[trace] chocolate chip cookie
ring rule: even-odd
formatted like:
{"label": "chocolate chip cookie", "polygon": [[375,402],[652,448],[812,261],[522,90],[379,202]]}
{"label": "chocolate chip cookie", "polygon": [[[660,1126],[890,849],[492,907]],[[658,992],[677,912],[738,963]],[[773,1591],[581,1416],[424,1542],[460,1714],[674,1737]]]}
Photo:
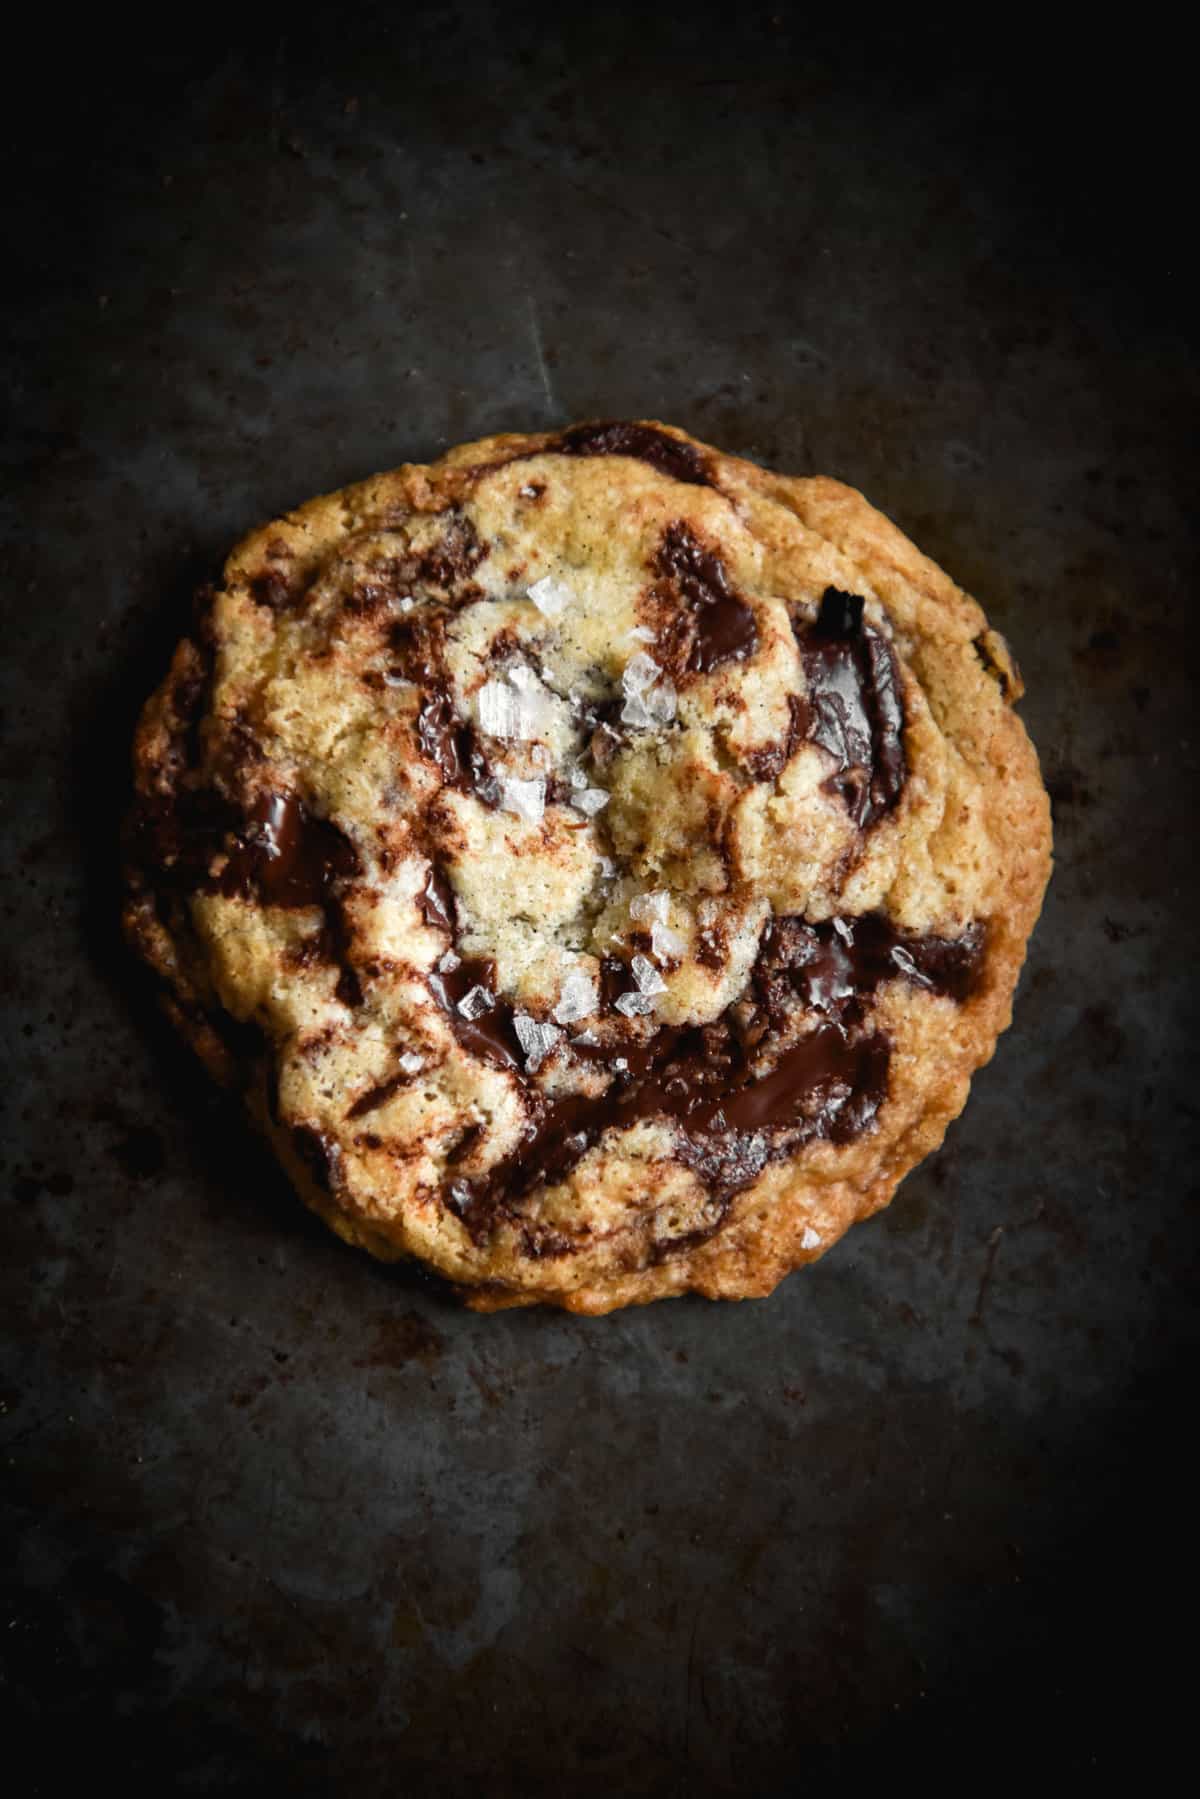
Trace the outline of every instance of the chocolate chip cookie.
{"label": "chocolate chip cookie", "polygon": [[142,717],[135,744],[136,799],[128,833],[126,927],[174,1017],[216,1077],[239,1091],[303,1197],[341,1236],[383,1258],[417,1258],[482,1310],[544,1302],[591,1314],[688,1291],[732,1299],[763,1294],[889,1200],[905,1172],[938,1145],[1002,1030],[1050,870],[1050,817],[1034,751],[1013,709],[1022,683],[1006,646],[976,605],[856,492],[828,479],[779,476],[655,423],[614,423],[480,441],[314,501],[250,536],[234,553]]}

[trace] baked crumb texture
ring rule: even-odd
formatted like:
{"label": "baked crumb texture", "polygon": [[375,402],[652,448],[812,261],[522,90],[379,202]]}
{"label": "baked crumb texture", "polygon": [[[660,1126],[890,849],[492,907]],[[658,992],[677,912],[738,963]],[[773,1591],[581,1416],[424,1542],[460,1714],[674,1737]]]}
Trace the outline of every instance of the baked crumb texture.
{"label": "baked crumb texture", "polygon": [[483,1310],[542,1302],[593,1314],[690,1290],[720,1299],[760,1296],[889,1200],[903,1174],[938,1145],[1002,1030],[1050,870],[1050,816],[1034,750],[1012,708],[1022,689],[1014,660],[977,605],[856,492],[829,479],[780,477],[655,423],[580,426],[560,436],[495,436],[319,499],[251,535],[233,554],[137,730],[125,919],[130,940],[161,981],[165,1004],[215,1077],[240,1091],[302,1196],[342,1237],[383,1258],[416,1257]]}

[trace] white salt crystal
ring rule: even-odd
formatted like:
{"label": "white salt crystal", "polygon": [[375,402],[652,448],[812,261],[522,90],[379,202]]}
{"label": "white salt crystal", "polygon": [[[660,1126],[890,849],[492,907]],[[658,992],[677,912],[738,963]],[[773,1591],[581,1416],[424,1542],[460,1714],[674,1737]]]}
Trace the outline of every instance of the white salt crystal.
{"label": "white salt crystal", "polygon": [[501,777],[502,803],[504,808],[531,823],[540,821],[544,814],[546,783],[543,776],[525,780],[514,777]]}
{"label": "white salt crystal", "polygon": [[424,1066],[424,1058],[415,1052],[405,1051],[398,1058],[398,1066],[403,1073],[413,1075],[421,1071]]}
{"label": "white salt crystal", "polygon": [[[549,695],[534,670],[524,664],[517,664],[507,672],[507,684],[488,682],[480,692],[480,715],[482,727],[494,735],[527,740],[538,736],[546,729],[550,721]],[[505,697],[503,702],[490,695],[485,705],[495,710],[495,715],[504,728],[493,730],[484,714],[484,696],[492,686],[498,687]]]}
{"label": "white salt crystal", "polygon": [[514,1028],[522,1049],[525,1054],[527,1072],[534,1073],[542,1064],[562,1035],[561,1031],[553,1025],[542,1023],[525,1014],[516,1013],[513,1020]]}
{"label": "white salt crystal", "polygon": [[642,643],[649,643],[657,641],[657,633],[647,626],[635,626],[628,634],[629,638]]}
{"label": "white salt crystal", "polygon": [[577,766],[573,766],[569,771],[568,777],[571,787],[578,790],[586,789],[589,785],[587,773]]}
{"label": "white salt crystal", "polygon": [[676,716],[677,704],[677,692],[669,678],[665,678],[645,696],[645,705],[653,720],[664,724],[672,722]]}
{"label": "white salt crystal", "polygon": [[647,653],[639,651],[626,666],[622,675],[622,686],[625,693],[630,695],[643,693],[650,688],[662,672],[660,667]]}
{"label": "white salt crystal", "polygon": [[645,956],[637,954],[632,958],[631,970],[640,993],[644,995],[652,995],[666,991],[666,984],[659,972]]}
{"label": "white salt crystal", "polygon": [[545,616],[553,618],[559,616],[575,597],[569,587],[547,575],[528,587],[528,596]]}
{"label": "white salt crystal", "polygon": [[558,1023],[565,1025],[593,1015],[597,1011],[598,998],[595,984],[587,974],[579,969],[568,974],[564,982],[559,1000],[553,1011],[553,1016]]}
{"label": "white salt crystal", "polygon": [[457,1009],[466,1020],[475,1020],[494,1008],[495,1001],[491,993],[481,985],[476,985],[470,989],[458,1003]]}
{"label": "white salt crystal", "polygon": [[507,739],[517,735],[518,713],[518,696],[510,687],[499,681],[489,680],[480,689],[477,697],[480,727],[486,734]]}
{"label": "white salt crystal", "polygon": [[652,952],[660,961],[681,958],[686,954],[687,945],[683,937],[664,923],[656,920],[652,926],[651,938],[652,942]]}
{"label": "white salt crystal", "polygon": [[806,1224],[801,1239],[801,1247],[805,1249],[812,1249],[820,1246],[821,1240],[819,1233],[810,1226]]}
{"label": "white salt crystal", "polygon": [[611,858],[601,855],[598,859],[597,866],[602,879],[609,880],[615,876],[617,871],[617,863]]}
{"label": "white salt crystal", "polygon": [[461,965],[461,958],[452,950],[447,950],[439,960],[438,967],[441,972],[452,972]]}
{"label": "white salt crystal", "polygon": [[575,793],[571,803],[574,807],[589,817],[598,814],[609,802],[610,796],[607,791],[596,788],[587,788]]}
{"label": "white salt crystal", "polygon": [[615,1072],[625,1072],[628,1068],[628,1062],[626,1058],[619,1057],[614,1059],[612,1066]]}
{"label": "white salt crystal", "polygon": [[621,714],[621,721],[636,728],[648,728],[655,722],[639,694],[629,694],[624,703]]}
{"label": "white salt crystal", "polygon": [[599,1046],[599,1039],[590,1028],[579,1033],[570,1040],[573,1046],[593,1048]]}
{"label": "white salt crystal", "polygon": [[617,997],[614,1003],[616,1010],[629,1017],[648,1014],[653,1011],[653,1001],[642,993],[628,992]]}
{"label": "white salt crystal", "polygon": [[543,693],[520,693],[517,699],[516,735],[522,739],[527,740],[537,737],[548,727],[549,713],[545,697]]}
{"label": "white salt crystal", "polygon": [[647,922],[658,921],[665,924],[669,910],[669,893],[665,890],[654,890],[636,895],[630,903],[629,910],[631,919],[637,922]]}

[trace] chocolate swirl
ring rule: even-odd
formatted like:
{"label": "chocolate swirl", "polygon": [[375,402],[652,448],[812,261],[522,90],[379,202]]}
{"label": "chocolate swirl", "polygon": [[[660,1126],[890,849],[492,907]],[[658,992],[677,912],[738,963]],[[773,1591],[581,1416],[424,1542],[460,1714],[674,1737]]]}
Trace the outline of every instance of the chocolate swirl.
{"label": "chocolate swirl", "polygon": [[[529,1130],[514,1151],[477,1180],[456,1179],[444,1190],[444,1201],[480,1240],[536,1186],[561,1182],[609,1128],[623,1129],[645,1119],[667,1119],[676,1125],[677,1154],[702,1176],[715,1198],[725,1203],[772,1159],[789,1155],[816,1138],[845,1144],[871,1126],[887,1094],[891,1046],[885,1033],[869,1026],[865,1003],[884,981],[897,979],[961,1002],[970,996],[982,966],[985,932],[977,923],[956,939],[910,936],[879,913],[811,925],[790,917],[769,925],[744,994],[710,1025],[680,1029],[663,1025],[647,1042],[630,1041],[611,1047],[573,1045],[577,1057],[613,1067],[618,1056],[624,1064],[604,1094],[553,1099],[529,1086],[533,1107]],[[487,1016],[490,1031],[507,1033],[510,1012],[502,1001]],[[611,997],[618,983],[609,969],[603,993]]]}

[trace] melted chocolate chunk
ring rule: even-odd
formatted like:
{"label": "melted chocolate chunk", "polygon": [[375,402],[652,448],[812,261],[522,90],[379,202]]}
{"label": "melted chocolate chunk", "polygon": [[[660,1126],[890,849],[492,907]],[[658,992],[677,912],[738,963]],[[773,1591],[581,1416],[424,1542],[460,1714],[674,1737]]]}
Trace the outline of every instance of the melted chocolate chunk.
{"label": "melted chocolate chunk", "polygon": [[441,607],[424,604],[392,623],[387,634],[393,661],[391,674],[424,687],[439,686],[444,680],[446,610]]}
{"label": "melted chocolate chunk", "polygon": [[707,459],[698,449],[650,426],[623,421],[608,421],[585,424],[572,428],[546,447],[546,451],[573,456],[621,455],[644,461],[660,472],[682,483],[696,485],[713,485]]}
{"label": "melted chocolate chunk", "polygon": [[489,548],[481,542],[471,520],[462,513],[451,513],[440,543],[414,557],[412,579],[417,582],[440,587],[449,592],[462,587],[489,554]]}
{"label": "melted chocolate chunk", "polygon": [[249,586],[256,603],[275,611],[284,610],[290,605],[293,597],[293,587],[288,575],[278,568],[268,567],[250,580]]}
{"label": "melted chocolate chunk", "polygon": [[812,926],[797,918],[776,919],[765,933],[750,981],[754,996],[776,1023],[793,1004],[845,1021],[849,1007],[859,1017],[862,1003],[886,980],[899,978],[963,1004],[971,995],[982,970],[985,930],[976,922],[956,939],[901,934],[882,912],[852,917],[839,917]]}
{"label": "melted chocolate chunk", "polygon": [[[258,798],[244,815],[214,789],[184,787],[169,796],[142,801],[133,820],[134,850],[157,884],[171,890],[203,890],[234,897],[257,896],[264,904],[288,908],[320,907],[327,912],[326,929],[330,945],[345,942],[344,920],[333,915],[332,887],[336,881],[360,874],[360,860],[350,840],[333,824],[312,814],[295,795],[275,793]],[[226,861],[214,876],[212,864],[223,851]]]}
{"label": "melted chocolate chunk", "polygon": [[757,649],[758,635],[753,612],[731,587],[725,565],[717,553],[703,545],[686,524],[678,520],[666,528],[651,566],[673,595],[689,610],[691,628],[689,642],[682,648],[681,667],[693,672],[707,672],[727,661],[744,659]]}
{"label": "melted chocolate chunk", "polygon": [[334,1193],[341,1184],[341,1152],[338,1143],[325,1133],[307,1125],[296,1125],[291,1128],[291,1138],[296,1152],[323,1191]]}
{"label": "melted chocolate chunk", "polygon": [[436,691],[423,699],[417,722],[417,735],[423,754],[436,764],[445,784],[457,787],[462,779],[464,762],[468,749],[466,729],[454,713],[448,694]]}
{"label": "melted chocolate chunk", "polygon": [[352,842],[333,824],[310,813],[297,796],[274,794],[257,800],[238,833],[225,865],[211,885],[225,896],[257,897],[263,904],[288,908],[320,907],[324,913],[321,930],[309,948],[309,954],[339,967],[336,998],[351,1009],[362,1003],[362,984],[350,958],[350,934],[343,909],[331,890],[337,881],[357,876],[362,868]]}
{"label": "melted chocolate chunk", "polygon": [[214,883],[216,890],[229,897],[257,894],[263,904],[291,908],[325,906],[333,882],[360,874],[360,861],[352,843],[335,825],[312,814],[295,795],[272,794],[255,801],[224,866]]}
{"label": "melted chocolate chunk", "polygon": [[607,1012],[612,1010],[618,997],[627,992],[636,990],[627,962],[618,957],[609,955],[601,958],[599,974],[599,999],[601,1012]]}
{"label": "melted chocolate chunk", "polygon": [[417,899],[417,905],[426,923],[432,927],[445,929],[453,933],[456,922],[456,911],[453,891],[446,877],[435,865],[431,864],[424,886]]}
{"label": "melted chocolate chunk", "polygon": [[473,725],[455,714],[445,669],[445,629],[447,616],[444,609],[425,607],[394,623],[388,636],[394,659],[391,673],[420,687],[423,693],[417,720],[417,737],[422,753],[436,765],[445,784],[473,794],[492,807],[499,796],[491,764],[481,748]]}
{"label": "melted chocolate chunk", "polygon": [[[607,1130],[655,1117],[676,1121],[678,1157],[695,1169],[722,1203],[755,1178],[767,1161],[819,1138],[844,1144],[871,1126],[886,1096],[891,1048],[885,1033],[866,1029],[863,1003],[885,979],[898,978],[961,1001],[970,995],[982,965],[985,930],[978,923],[957,939],[918,938],[899,933],[881,913],[809,926],[799,919],[779,919],[767,932],[744,996],[712,1024],[699,1028],[660,1027],[648,1040],[622,1043],[617,1050],[576,1045],[580,1059],[611,1064],[619,1054],[626,1065],[603,1095],[549,1099],[534,1089],[536,1109],[529,1132],[514,1152],[477,1181],[457,1180],[447,1191],[446,1203],[478,1238],[535,1186],[561,1181]],[[624,964],[607,957],[601,964],[601,1002],[609,1007],[626,976]],[[820,1015],[809,1030],[778,1052],[781,1033],[798,1011]]]}
{"label": "melted chocolate chunk", "polygon": [[866,829],[895,805],[908,775],[903,740],[904,719],[899,668],[889,640],[864,621],[862,598],[829,587],[823,597],[817,622],[810,629],[796,632],[807,681],[809,701],[807,736],[833,756],[839,766],[826,784],[843,798],[858,828]]}
{"label": "melted chocolate chunk", "polygon": [[498,802],[500,789],[491,763],[481,746],[473,724],[457,717],[447,691],[438,690],[424,697],[417,721],[417,735],[422,751],[438,768],[444,784],[472,794],[493,810]]}
{"label": "melted chocolate chunk", "polygon": [[[512,1021],[513,1008],[495,993],[495,965],[491,960],[468,958],[451,971],[434,970],[426,975],[427,985],[446,1015],[464,1048],[502,1066],[516,1069],[521,1067],[520,1051]],[[483,987],[493,998],[493,1008],[474,1019],[467,1019],[459,1009],[459,1002],[476,986]]]}
{"label": "melted chocolate chunk", "polygon": [[[335,825],[312,814],[295,795],[275,793],[259,797],[244,815],[214,790],[181,788],[174,795],[141,802],[133,824],[133,851],[160,892],[208,891],[231,897],[256,897],[262,904],[286,908],[320,908],[324,916],[319,933],[301,948],[300,961],[327,961],[339,967],[336,996],[350,1008],[362,1002],[361,982],[350,961],[350,934],[333,886],[360,873],[361,865],[353,844]],[[213,864],[223,852],[226,860],[214,875]]]}

